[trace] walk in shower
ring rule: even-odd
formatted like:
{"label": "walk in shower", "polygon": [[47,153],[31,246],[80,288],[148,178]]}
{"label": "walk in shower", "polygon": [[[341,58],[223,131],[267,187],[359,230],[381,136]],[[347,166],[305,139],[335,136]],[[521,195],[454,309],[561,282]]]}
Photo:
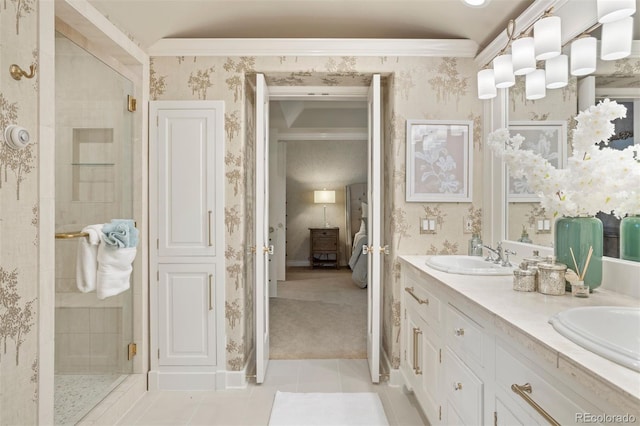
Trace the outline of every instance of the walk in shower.
{"label": "walk in shower", "polygon": [[127,110],[127,95],[133,93],[133,83],[110,67],[59,33],[55,42],[56,114],[55,203],[56,207],[55,284],[55,423],[59,425],[76,424],[113,389],[133,371],[133,364],[129,357],[129,343],[133,341],[132,306],[133,292],[129,290],[103,300],[98,299],[96,292],[83,293],[78,290],[76,278],[76,258],[79,239],[86,238],[79,232],[87,225],[109,223],[112,219],[133,218],[133,115]]}

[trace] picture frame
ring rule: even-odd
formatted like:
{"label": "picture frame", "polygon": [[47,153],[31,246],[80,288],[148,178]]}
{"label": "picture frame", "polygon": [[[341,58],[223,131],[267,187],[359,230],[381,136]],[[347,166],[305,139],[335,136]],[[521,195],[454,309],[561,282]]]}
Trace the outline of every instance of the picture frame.
{"label": "picture frame", "polygon": [[406,131],[406,202],[472,202],[472,187],[471,182],[473,159],[473,121],[465,120],[407,120]]}
{"label": "picture frame", "polygon": [[[530,150],[540,155],[548,161],[555,167],[560,169],[566,167],[567,157],[567,123],[564,121],[512,121],[508,124],[511,136],[519,134],[525,138],[520,148]],[[526,177],[518,178],[512,177],[509,172],[508,165],[506,170],[507,198],[509,202],[539,202],[541,198],[528,188]]]}

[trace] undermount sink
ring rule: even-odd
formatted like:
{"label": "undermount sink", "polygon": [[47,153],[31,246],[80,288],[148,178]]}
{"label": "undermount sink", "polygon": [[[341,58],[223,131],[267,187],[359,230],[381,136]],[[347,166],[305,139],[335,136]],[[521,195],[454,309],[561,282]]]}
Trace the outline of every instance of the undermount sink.
{"label": "undermount sink", "polygon": [[451,273],[469,275],[510,275],[514,272],[512,267],[506,267],[484,260],[484,258],[477,256],[455,255],[435,255],[427,258],[425,262],[427,266],[440,271]]}
{"label": "undermount sink", "polygon": [[593,306],[573,308],[560,312],[551,317],[549,322],[557,332],[577,344],[588,350],[614,362],[636,371],[640,372],[640,308],[630,307]]}

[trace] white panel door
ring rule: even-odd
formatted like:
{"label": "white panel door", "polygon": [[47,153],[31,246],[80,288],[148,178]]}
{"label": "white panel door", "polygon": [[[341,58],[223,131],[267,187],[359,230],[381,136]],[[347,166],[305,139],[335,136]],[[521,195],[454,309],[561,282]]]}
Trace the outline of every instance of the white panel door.
{"label": "white panel door", "polygon": [[381,129],[380,76],[374,74],[368,96],[368,215],[367,230],[369,237],[367,289],[368,297],[367,355],[372,382],[377,384],[380,379],[380,341],[381,319],[381,286],[382,268],[381,255],[383,250],[382,237],[382,217],[383,213],[382,202],[382,195],[383,181],[382,176]]}
{"label": "white panel door", "polygon": [[267,86],[263,74],[257,74],[256,89],[256,162],[255,185],[256,196],[255,203],[255,271],[256,339],[256,383],[263,383],[268,365],[269,357],[269,254],[274,252],[269,242],[269,130],[269,95]]}
{"label": "white panel door", "polygon": [[216,355],[215,292],[214,288],[215,264],[159,264],[158,303],[158,327],[159,365],[200,365],[215,366],[217,362]]}
{"label": "white panel door", "polygon": [[[216,231],[214,214],[217,210],[215,203],[215,195],[216,135],[223,130],[223,114],[222,107],[203,109],[162,109],[157,112],[158,198],[157,214],[158,220],[158,257],[189,256],[214,256],[216,252]],[[151,207],[151,215],[156,214],[155,208]]]}

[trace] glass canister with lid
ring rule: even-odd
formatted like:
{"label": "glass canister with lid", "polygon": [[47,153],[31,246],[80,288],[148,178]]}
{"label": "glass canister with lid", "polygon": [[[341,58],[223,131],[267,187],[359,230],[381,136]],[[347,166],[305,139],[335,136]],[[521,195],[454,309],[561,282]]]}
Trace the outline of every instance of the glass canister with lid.
{"label": "glass canister with lid", "polygon": [[532,292],[536,291],[536,277],[537,271],[534,269],[515,269],[513,272],[514,275],[513,280],[513,289],[517,291]]}
{"label": "glass canister with lid", "polygon": [[565,278],[565,274],[567,267],[565,264],[555,262],[555,256],[551,256],[545,261],[537,264],[538,272],[538,292],[550,295],[564,295],[566,282]]}

